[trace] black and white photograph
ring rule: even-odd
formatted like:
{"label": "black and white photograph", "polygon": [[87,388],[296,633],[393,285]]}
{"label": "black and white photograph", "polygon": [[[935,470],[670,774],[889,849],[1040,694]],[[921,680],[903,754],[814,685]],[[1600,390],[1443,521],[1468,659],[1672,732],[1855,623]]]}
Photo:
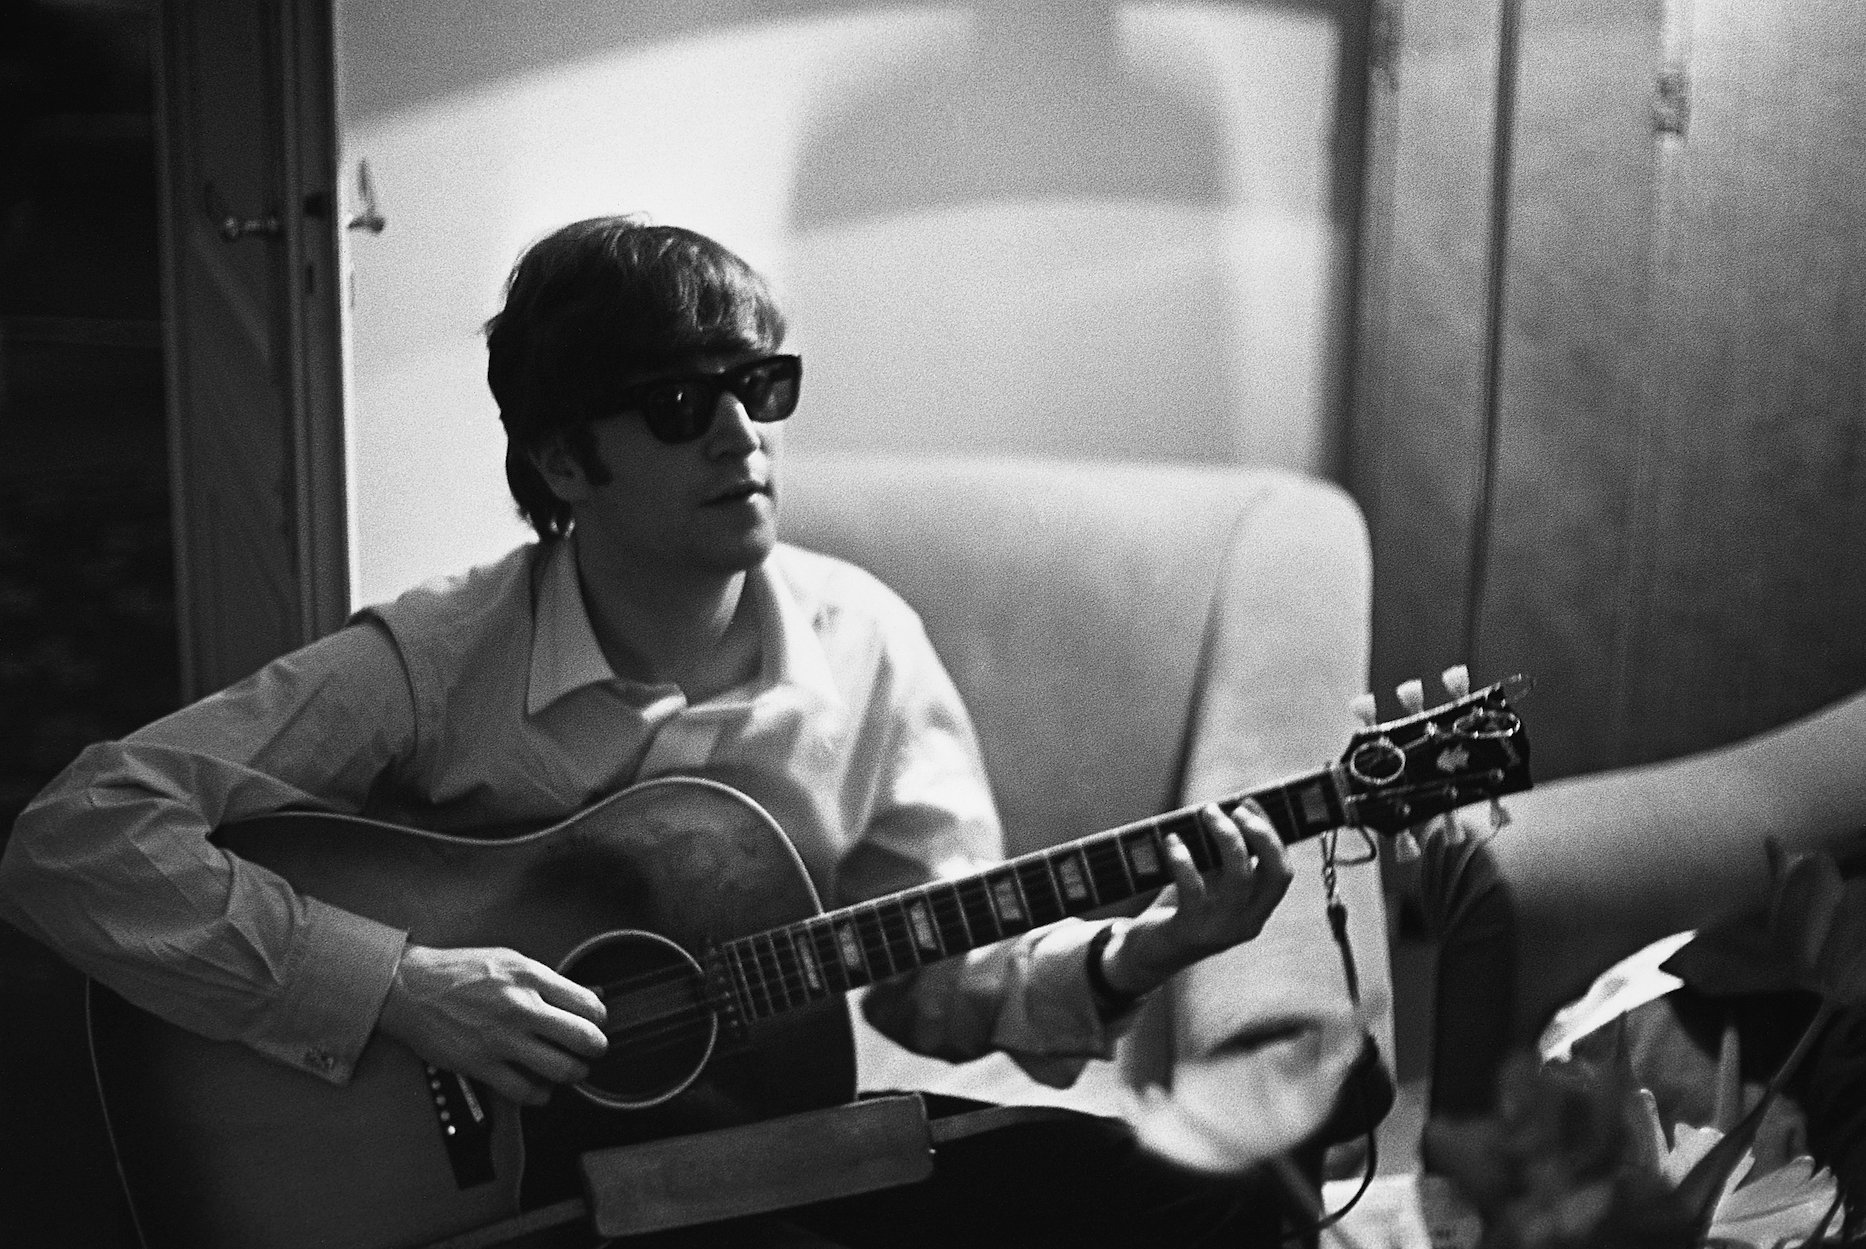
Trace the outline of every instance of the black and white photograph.
{"label": "black and white photograph", "polygon": [[1839,0],[526,0],[0,0],[0,1246],[23,1249],[1803,1249],[1866,1244],[1866,8]]}

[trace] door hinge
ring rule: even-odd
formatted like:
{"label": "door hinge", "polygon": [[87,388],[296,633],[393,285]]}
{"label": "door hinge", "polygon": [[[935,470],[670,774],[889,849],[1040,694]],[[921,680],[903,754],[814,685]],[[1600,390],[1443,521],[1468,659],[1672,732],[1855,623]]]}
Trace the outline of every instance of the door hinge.
{"label": "door hinge", "polygon": [[1668,66],[1660,71],[1656,78],[1654,95],[1651,106],[1652,125],[1656,133],[1683,136],[1687,133],[1690,111],[1690,82],[1686,70],[1680,66]]}

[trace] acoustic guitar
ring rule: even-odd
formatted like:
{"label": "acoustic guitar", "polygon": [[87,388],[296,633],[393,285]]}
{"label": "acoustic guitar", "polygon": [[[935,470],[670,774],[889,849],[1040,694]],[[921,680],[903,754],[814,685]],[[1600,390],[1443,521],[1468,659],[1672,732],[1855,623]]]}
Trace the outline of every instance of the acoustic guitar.
{"label": "acoustic guitar", "polygon": [[[119,1164],[145,1242],[154,1249],[401,1249],[495,1222],[556,1195],[578,1151],[745,1122],[850,1100],[856,1083],[846,992],[1071,916],[1090,914],[1170,883],[1162,837],[1177,832],[1203,871],[1215,865],[1215,850],[1190,807],[1010,860],[979,873],[824,912],[791,843],[757,803],[704,778],[664,778],[636,785],[553,827],[506,841],[471,840],[331,814],[284,813],[233,823],[215,834],[227,850],[279,873],[302,893],[405,930],[420,945],[512,947],[596,989],[607,1005],[610,1048],[584,1081],[540,1111],[520,1110],[379,1034],[365,1047],[348,1086],[336,1087],[231,1042],[213,1042],[156,1018],[94,983],[90,995],[90,1046]],[[1529,788],[1529,744],[1504,682],[1354,735],[1338,763],[1219,803],[1257,799],[1287,844],[1347,826],[1393,833],[1464,804]]]}

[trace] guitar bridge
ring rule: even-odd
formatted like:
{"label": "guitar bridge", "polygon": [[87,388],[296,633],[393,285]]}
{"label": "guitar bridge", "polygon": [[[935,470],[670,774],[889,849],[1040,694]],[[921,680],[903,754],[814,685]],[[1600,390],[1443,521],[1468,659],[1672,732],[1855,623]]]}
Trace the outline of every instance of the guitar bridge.
{"label": "guitar bridge", "polygon": [[486,1099],[482,1098],[465,1077],[424,1063],[438,1128],[458,1187],[462,1191],[496,1179],[491,1146],[493,1105]]}

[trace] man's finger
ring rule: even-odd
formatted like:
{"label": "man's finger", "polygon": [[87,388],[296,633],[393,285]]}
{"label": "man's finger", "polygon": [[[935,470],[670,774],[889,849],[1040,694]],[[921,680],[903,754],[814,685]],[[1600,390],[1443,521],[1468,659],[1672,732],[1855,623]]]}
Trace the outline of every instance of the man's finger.
{"label": "man's finger", "polygon": [[1257,870],[1272,875],[1288,876],[1290,872],[1286,853],[1282,841],[1260,809],[1250,810],[1254,805],[1247,803],[1238,808],[1240,813],[1249,811],[1252,818],[1240,819],[1236,825],[1250,852],[1255,857]]}
{"label": "man's finger", "polygon": [[543,1003],[531,1022],[532,1031],[541,1038],[573,1054],[591,1059],[600,1058],[607,1051],[608,1038],[602,1029],[584,1017],[557,1009],[548,1003]]}
{"label": "man's finger", "polygon": [[516,1048],[508,1060],[519,1066],[524,1073],[552,1085],[576,1082],[586,1078],[589,1073],[588,1066],[560,1048],[545,1041],[534,1038],[528,1038]]}
{"label": "man's finger", "polygon": [[1244,840],[1240,823],[1243,814],[1227,818],[1216,805],[1207,805],[1202,813],[1216,843],[1221,869],[1228,875],[1240,880],[1248,879],[1253,867],[1250,851]]}
{"label": "man's finger", "polygon": [[1205,884],[1188,849],[1177,833],[1168,833],[1163,840],[1163,844],[1171,874],[1178,888],[1180,905],[1195,902],[1205,894]]}
{"label": "man's finger", "polygon": [[606,1008],[600,996],[590,988],[566,977],[542,964],[536,964],[535,969],[535,987],[540,996],[549,1004],[579,1016],[595,1025],[601,1025],[606,1019]]}
{"label": "man's finger", "polygon": [[490,1061],[465,1074],[479,1080],[507,1099],[522,1105],[542,1105],[549,1097],[549,1086],[531,1077],[512,1065],[497,1061]]}

